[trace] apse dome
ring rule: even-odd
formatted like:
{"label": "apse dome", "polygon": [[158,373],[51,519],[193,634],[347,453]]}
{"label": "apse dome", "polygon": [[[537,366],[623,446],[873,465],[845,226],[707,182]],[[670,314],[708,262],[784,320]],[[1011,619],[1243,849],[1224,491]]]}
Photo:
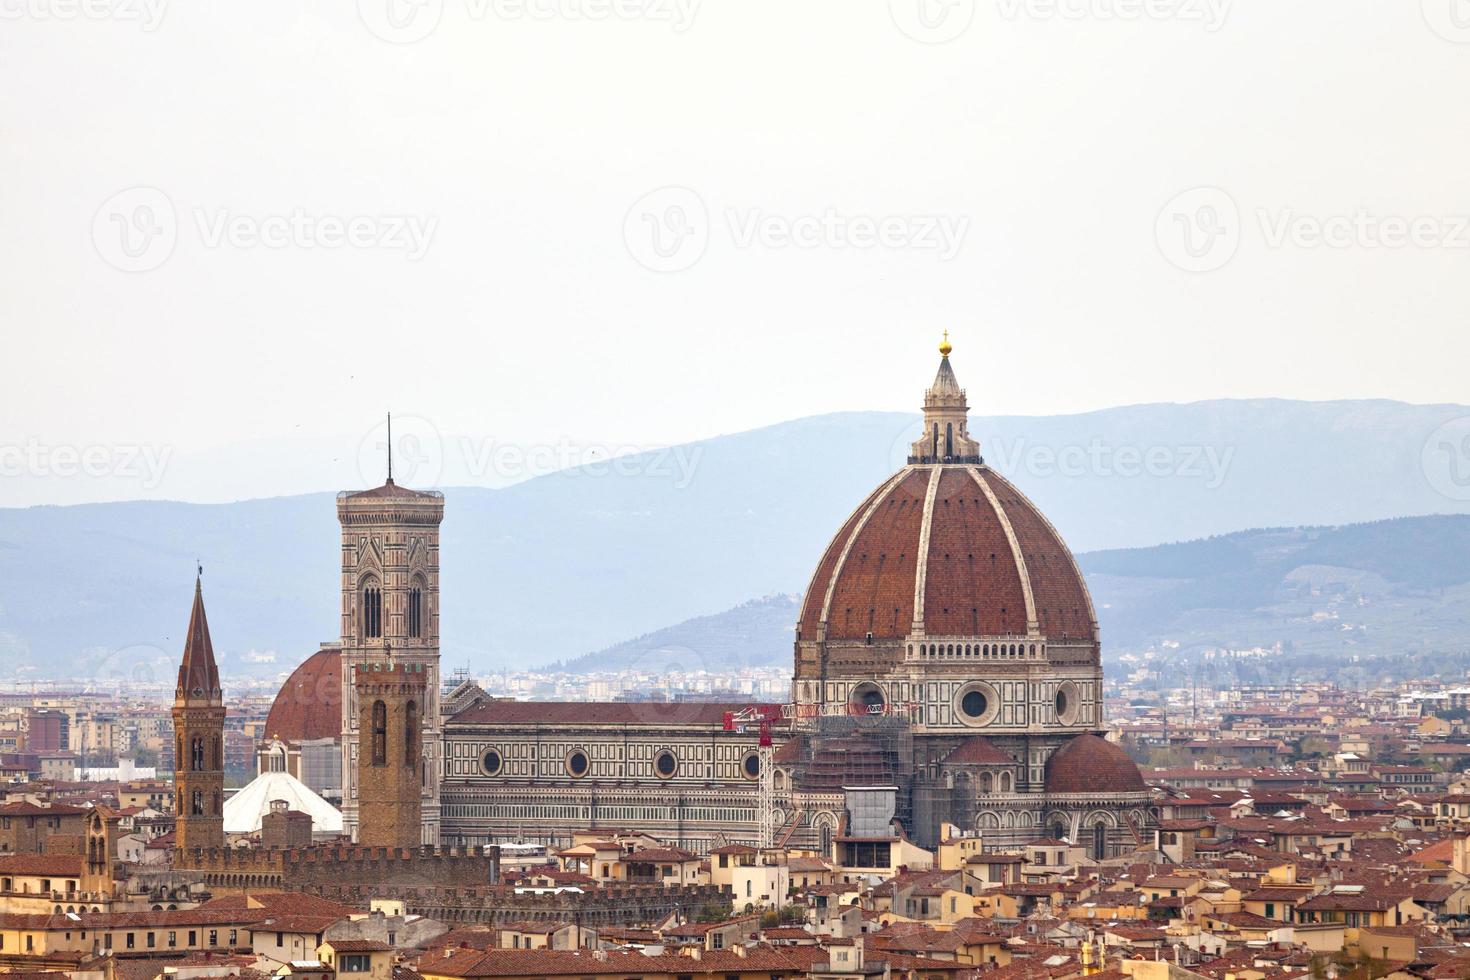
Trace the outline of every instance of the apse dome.
{"label": "apse dome", "polygon": [[1056,750],[1048,759],[1045,772],[1045,791],[1049,794],[1099,794],[1118,795],[1148,793],[1148,789],[1138,767],[1121,747],[1093,734],[1082,734],[1071,739]]}

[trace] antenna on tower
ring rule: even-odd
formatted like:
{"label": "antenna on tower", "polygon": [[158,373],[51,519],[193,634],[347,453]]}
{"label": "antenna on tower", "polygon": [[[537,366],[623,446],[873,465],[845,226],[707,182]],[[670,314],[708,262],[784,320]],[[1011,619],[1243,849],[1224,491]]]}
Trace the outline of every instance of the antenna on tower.
{"label": "antenna on tower", "polygon": [[387,413],[387,483],[391,484],[393,482],[392,471],[392,450],[393,446],[391,424],[391,411]]}

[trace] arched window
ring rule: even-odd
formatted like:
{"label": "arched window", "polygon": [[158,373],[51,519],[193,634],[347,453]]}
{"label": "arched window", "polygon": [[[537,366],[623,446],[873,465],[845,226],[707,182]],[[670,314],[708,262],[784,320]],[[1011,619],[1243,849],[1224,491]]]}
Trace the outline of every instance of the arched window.
{"label": "arched window", "polygon": [[386,704],[380,700],[373,703],[371,711],[371,764],[375,766],[386,765],[387,717]]}
{"label": "arched window", "polygon": [[945,457],[953,457],[953,427],[952,423],[946,423],[945,444]]}
{"label": "arched window", "polygon": [[369,579],[365,582],[362,592],[362,601],[361,614],[363,635],[368,638],[377,638],[382,636],[382,594],[376,579]]}
{"label": "arched window", "polygon": [[409,591],[408,616],[408,635],[413,638],[418,638],[422,636],[423,626],[423,590],[420,584],[416,583]]}
{"label": "arched window", "polygon": [[1106,829],[1105,823],[1099,819],[1093,826],[1093,857],[1097,860],[1104,860],[1107,856]]}
{"label": "arched window", "polygon": [[203,792],[200,790],[193,790],[191,798],[191,815],[196,816],[200,816],[204,815],[204,805]]}
{"label": "arched window", "polygon": [[213,816],[222,816],[222,803],[220,791],[217,790],[212,793],[212,800],[213,808],[211,812]]}
{"label": "arched window", "polygon": [[191,771],[203,771],[205,767],[205,745],[203,736],[194,736],[191,741],[191,754],[190,765]]}
{"label": "arched window", "polygon": [[223,769],[221,740],[218,735],[211,736],[211,749],[212,769],[218,771]]}
{"label": "arched window", "polygon": [[404,760],[407,765],[416,765],[421,753],[419,745],[419,715],[417,703],[411,700],[406,704],[405,713],[404,748]]}

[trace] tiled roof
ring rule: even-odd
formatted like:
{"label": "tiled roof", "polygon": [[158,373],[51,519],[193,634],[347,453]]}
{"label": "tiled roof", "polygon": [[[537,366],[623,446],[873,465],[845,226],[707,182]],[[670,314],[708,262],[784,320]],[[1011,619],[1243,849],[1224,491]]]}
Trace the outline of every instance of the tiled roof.
{"label": "tiled roof", "polygon": [[58,803],[43,805],[23,800],[4,804],[0,809],[0,816],[69,816],[82,815],[88,812],[87,808]]}
{"label": "tiled roof", "polygon": [[267,716],[263,734],[267,738],[289,742],[340,737],[341,665],[341,650],[336,648],[324,648],[311,655],[296,668],[279,691]]}
{"label": "tiled roof", "polygon": [[943,760],[943,764],[958,765],[999,765],[1012,766],[1016,764],[1015,758],[997,747],[988,739],[983,736],[977,735],[968,738],[947,755]]}
{"label": "tiled roof", "polygon": [[524,726],[542,724],[564,726],[629,725],[683,725],[723,727],[725,715],[749,707],[747,703],[691,702],[523,702],[502,700],[479,703],[454,716],[450,721],[456,725],[493,725]]}
{"label": "tiled roof", "polygon": [[66,877],[80,877],[83,871],[83,857],[79,854],[33,854],[16,853],[0,855],[0,874],[9,875],[36,875]]}
{"label": "tiled roof", "polygon": [[366,953],[391,951],[394,947],[380,941],[361,939],[327,939],[326,942],[330,944],[334,951],[340,953]]}
{"label": "tiled roof", "polygon": [[1046,765],[1045,791],[1050,794],[1093,793],[1146,793],[1147,787],[1137,766],[1122,748],[1093,734],[1082,734],[1071,739],[1052,754]]}
{"label": "tiled roof", "polygon": [[997,472],[984,465],[943,466],[932,498],[928,491],[932,468],[917,466],[883,482],[838,530],[817,566],[804,603],[799,626],[802,636],[817,636],[825,624],[827,639],[864,639],[869,631],[876,639],[900,640],[907,636],[914,619],[918,564],[924,562],[922,609],[926,631],[933,636],[1024,636],[1027,632],[1028,588],[1042,636],[1092,641],[1095,627],[1091,601],[1069,550],[1035,506]]}
{"label": "tiled roof", "polygon": [[390,477],[383,485],[366,490],[346,494],[346,499],[359,500],[382,499],[438,499],[440,494],[430,491],[418,491],[396,484]]}
{"label": "tiled roof", "polygon": [[[483,977],[564,975],[581,976],[622,976],[663,973],[703,975],[745,972],[805,972],[814,964],[826,962],[827,951],[815,946],[789,946],[776,948],[757,946],[747,949],[744,956],[729,950],[702,952],[699,958],[674,955],[646,956],[638,952],[609,951],[598,956],[587,950],[459,950],[445,958],[420,961],[421,972],[445,976],[469,978]],[[955,970],[958,964],[921,961],[934,969]]]}

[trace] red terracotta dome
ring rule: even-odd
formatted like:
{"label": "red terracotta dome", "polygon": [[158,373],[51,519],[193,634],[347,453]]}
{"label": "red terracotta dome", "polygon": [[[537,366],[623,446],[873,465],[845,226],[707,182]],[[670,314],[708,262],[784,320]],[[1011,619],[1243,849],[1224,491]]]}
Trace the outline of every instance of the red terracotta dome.
{"label": "red terracotta dome", "polygon": [[1012,766],[1016,765],[1016,759],[983,736],[975,735],[965,740],[942,760],[946,765],[995,765]]}
{"label": "red terracotta dome", "polygon": [[806,592],[799,624],[802,638],[816,638],[825,624],[827,640],[904,639],[921,623],[927,636],[1041,636],[1047,639],[1096,642],[1096,621],[1087,588],[1070,552],[1050,523],[1018,489],[981,461],[920,463],[906,467],[880,486],[853,513],[831,541]]}
{"label": "red terracotta dome", "polygon": [[341,650],[336,648],[323,648],[308,658],[296,668],[279,691],[267,716],[263,737],[292,743],[323,738],[340,738],[341,670]]}
{"label": "red terracotta dome", "polygon": [[1082,734],[1071,739],[1056,750],[1048,760],[1045,772],[1045,791],[1049,794],[1120,794],[1147,793],[1148,789],[1137,766],[1121,747],[1093,734]]}

